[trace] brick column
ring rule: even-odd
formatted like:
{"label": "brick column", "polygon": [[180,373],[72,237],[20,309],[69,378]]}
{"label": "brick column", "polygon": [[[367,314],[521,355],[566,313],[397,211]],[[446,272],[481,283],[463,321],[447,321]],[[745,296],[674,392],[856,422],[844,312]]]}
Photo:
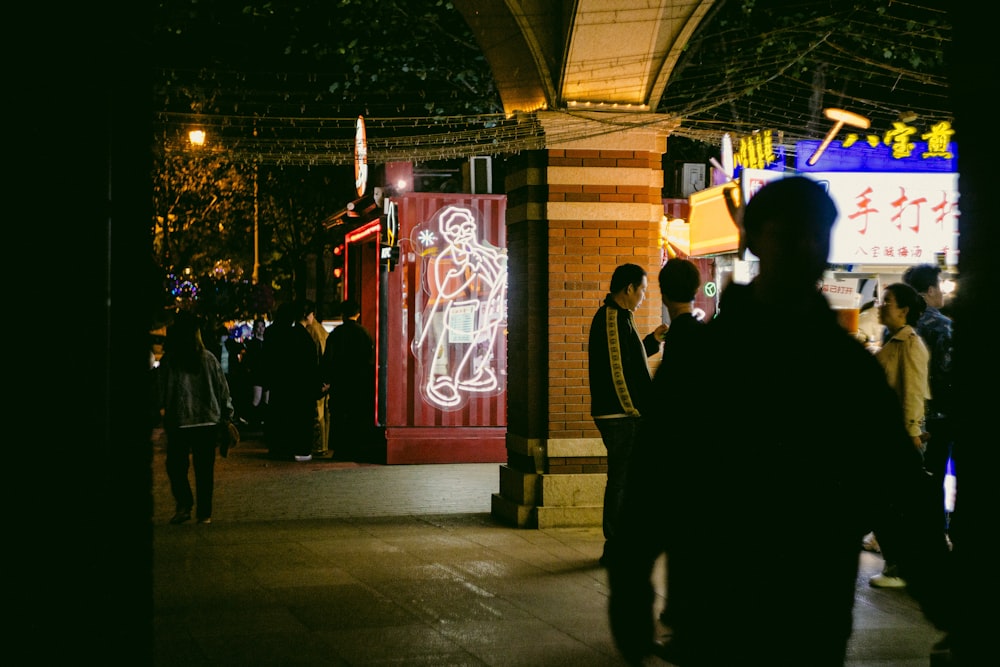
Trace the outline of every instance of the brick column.
{"label": "brick column", "polygon": [[566,114],[545,112],[538,114],[546,133],[546,150],[523,153],[508,175],[507,239],[510,261],[508,313],[509,324],[507,464],[501,467],[501,489],[492,499],[493,515],[509,524],[525,527],[600,525],[607,466],[605,449],[589,413],[590,399],[587,375],[587,339],[591,318],[604,299],[615,267],[626,262],[641,264],[649,272],[650,290],[635,319],[641,331],[650,331],[659,323],[661,302],[656,280],[660,265],[659,224],[662,217],[662,159],[669,127],[652,115]]}

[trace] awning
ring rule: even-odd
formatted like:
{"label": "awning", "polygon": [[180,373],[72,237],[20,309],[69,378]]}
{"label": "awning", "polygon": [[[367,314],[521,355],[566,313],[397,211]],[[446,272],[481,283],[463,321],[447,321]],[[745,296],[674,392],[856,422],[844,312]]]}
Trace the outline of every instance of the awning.
{"label": "awning", "polygon": [[690,240],[689,231],[690,227],[686,220],[677,218],[668,221],[665,219],[663,225],[661,235],[661,241],[667,259],[676,257],[687,258],[690,256]]}
{"label": "awning", "polygon": [[711,187],[691,194],[689,198],[690,205],[689,220],[690,256],[695,257],[739,251],[739,231],[733,216],[738,207],[740,196],[739,181],[732,181],[722,185]]}

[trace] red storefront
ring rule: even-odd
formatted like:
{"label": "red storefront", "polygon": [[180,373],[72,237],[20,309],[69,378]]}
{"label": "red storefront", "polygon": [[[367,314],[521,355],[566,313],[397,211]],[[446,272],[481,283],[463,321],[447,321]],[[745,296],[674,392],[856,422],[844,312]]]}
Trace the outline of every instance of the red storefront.
{"label": "red storefront", "polygon": [[[383,432],[386,464],[506,462],[506,274],[505,195],[410,193],[390,199],[396,206],[396,225],[382,216],[345,234],[344,294],[360,301],[362,318],[376,340],[376,411],[379,429]],[[398,245],[398,264],[388,258],[391,245]]]}

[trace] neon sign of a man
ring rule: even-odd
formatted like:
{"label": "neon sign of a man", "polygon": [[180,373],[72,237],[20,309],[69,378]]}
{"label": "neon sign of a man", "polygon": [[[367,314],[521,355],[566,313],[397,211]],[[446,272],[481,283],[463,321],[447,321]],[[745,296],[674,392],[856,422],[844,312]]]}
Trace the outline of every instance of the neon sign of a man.
{"label": "neon sign of a man", "polygon": [[423,286],[418,302],[421,312],[410,349],[418,361],[418,379],[423,399],[443,410],[457,410],[464,406],[471,395],[487,396],[501,393],[505,389],[503,362],[496,354],[497,343],[506,328],[507,252],[479,239],[479,226],[472,211],[463,207],[449,206],[442,209],[429,221],[414,230],[415,242],[423,259]]}

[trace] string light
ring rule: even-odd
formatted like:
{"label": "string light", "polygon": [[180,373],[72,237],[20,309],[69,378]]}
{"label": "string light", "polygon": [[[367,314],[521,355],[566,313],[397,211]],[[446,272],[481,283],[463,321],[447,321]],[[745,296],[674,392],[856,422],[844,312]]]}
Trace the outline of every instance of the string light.
{"label": "string light", "polygon": [[[696,63],[680,64],[669,80],[657,110],[684,119],[674,134],[718,146],[727,132],[737,140],[759,130],[771,130],[781,135],[788,154],[798,141],[821,138],[829,128],[821,109],[832,106],[848,109],[870,119],[872,127],[887,130],[904,114],[916,115],[927,128],[953,117],[945,69],[935,64],[952,40],[944,2],[940,0],[916,0],[891,4],[888,9],[856,3],[842,3],[812,23],[797,23],[784,27],[770,26],[763,34],[741,30],[731,22],[714,21],[704,24],[688,43]],[[904,48],[912,55],[905,63],[917,63],[908,68],[901,59],[867,57],[845,40],[845,34],[865,35],[869,42],[867,53],[897,53]],[[798,54],[791,54],[776,45],[802,42],[802,34],[813,34],[811,45]],[[775,48],[762,48],[765,39]],[[840,31],[831,31],[830,25],[840,26]]]}
{"label": "string light", "polygon": [[[198,148],[203,155],[205,151],[226,154],[232,161],[282,166],[348,165],[353,163],[354,137],[356,118],[306,117],[272,117],[194,114],[161,112],[155,118],[164,150],[184,151],[193,150],[187,137],[188,128],[196,122],[213,140],[207,145]],[[542,128],[533,114],[519,114],[509,118],[503,114],[426,118],[414,117],[392,118],[366,118],[368,133],[368,159],[375,164],[396,161],[419,162],[516,152],[544,148],[545,140]]]}
{"label": "string light", "polygon": [[[738,30],[731,22],[709,21],[701,24],[688,43],[696,62],[678,62],[656,106],[568,101],[563,109],[543,106],[518,113],[453,116],[398,116],[399,104],[377,95],[363,104],[369,129],[369,155],[372,162],[403,161],[417,162],[515,153],[620,130],[628,125],[618,117],[630,112],[638,119],[656,112],[656,119],[644,122],[670,129],[670,134],[718,146],[726,133],[737,141],[762,130],[772,130],[792,157],[797,141],[820,138],[828,129],[821,108],[832,106],[849,109],[870,119],[873,128],[888,128],[904,114],[915,114],[925,126],[952,119],[947,77],[933,65],[952,40],[946,12],[938,0],[918,0],[893,4],[886,12],[846,2],[815,22],[768,28],[766,34]],[[316,73],[271,72],[260,76],[262,89],[248,83],[247,73],[205,70],[188,72],[163,69],[164,95],[177,104],[183,102],[176,81],[189,78],[218,91],[220,99],[230,99],[214,108],[232,111],[218,114],[163,111],[155,116],[164,145],[181,150],[192,150],[185,133],[195,124],[212,138],[202,150],[226,152],[233,159],[272,165],[350,165],[353,160],[353,130],[357,105],[335,99]],[[559,128],[560,136],[545,135],[534,111],[556,113],[605,110],[616,119],[596,125],[591,118]],[[918,63],[907,68],[902,61],[868,58],[846,41],[845,30],[831,31],[834,24],[871,37],[870,53],[897,51],[903,43]],[[598,54],[575,65],[574,73],[592,86],[609,64]],[[803,34],[813,35],[809,47],[795,54],[780,48],[761,49],[761,44],[801,43]],[[607,81],[607,99],[613,99],[615,81]],[[253,124],[261,130],[256,138],[251,137]],[[420,91],[403,91],[412,97]],[[591,90],[596,99],[602,91]]]}

